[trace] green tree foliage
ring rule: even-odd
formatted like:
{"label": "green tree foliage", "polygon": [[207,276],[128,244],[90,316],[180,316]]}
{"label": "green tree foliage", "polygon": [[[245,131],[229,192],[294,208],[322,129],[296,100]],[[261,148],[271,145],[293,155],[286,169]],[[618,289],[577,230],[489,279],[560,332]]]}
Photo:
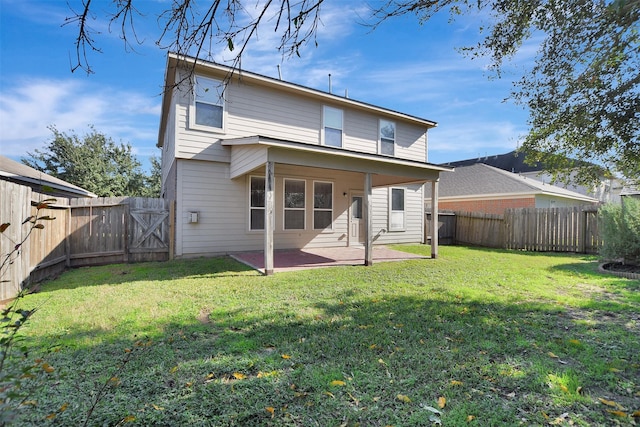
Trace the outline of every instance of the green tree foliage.
{"label": "green tree foliage", "polygon": [[[557,178],[568,178],[572,170],[577,173],[571,180],[584,184],[596,182],[604,171],[621,173],[631,180],[640,180],[640,20],[640,0],[443,0],[390,0],[375,13],[379,20],[408,13],[416,13],[424,22],[441,10],[449,10],[452,18],[465,13],[489,13],[488,22],[481,23],[480,32],[484,37],[477,45],[461,49],[471,57],[488,57],[491,61],[490,68],[499,77],[505,62],[514,56],[526,43],[540,43],[533,67],[515,84],[511,95],[516,102],[528,108],[530,130],[521,147],[530,163],[543,162]],[[583,160],[577,167],[573,159]]]}
{"label": "green tree foliage", "polygon": [[625,197],[621,205],[608,204],[600,208],[599,212],[601,221],[602,231],[602,236],[604,243],[601,249],[601,255],[606,259],[613,260],[622,259],[626,264],[640,265],[640,199]]}
{"label": "green tree foliage", "polygon": [[28,153],[30,158],[22,159],[23,163],[36,169],[81,187],[94,193],[101,197],[128,196],[158,197],[160,184],[159,162],[155,157],[152,161],[152,172],[150,176],[146,175],[143,171],[140,163],[132,153],[131,144],[117,144],[110,138],[90,127],[90,131],[81,137],[74,133],[69,134],[61,132],[54,127],[50,127],[54,137],[48,142],[43,150],[36,149],[33,153]]}

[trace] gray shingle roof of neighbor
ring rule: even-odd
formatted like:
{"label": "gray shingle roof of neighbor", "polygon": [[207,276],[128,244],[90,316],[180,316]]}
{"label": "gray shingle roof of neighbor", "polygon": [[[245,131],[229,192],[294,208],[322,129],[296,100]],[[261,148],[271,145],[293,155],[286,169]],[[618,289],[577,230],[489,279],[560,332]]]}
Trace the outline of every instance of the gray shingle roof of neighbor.
{"label": "gray shingle roof of neighbor", "polygon": [[539,162],[534,165],[525,164],[525,155],[514,150],[504,154],[484,156],[463,160],[445,163],[443,165],[455,167],[469,166],[477,163],[485,164],[504,170],[516,173],[530,172],[535,171],[540,171],[544,170],[543,165]]}
{"label": "gray shingle roof of neighbor", "polygon": [[446,172],[440,174],[439,197],[456,197],[467,196],[544,194],[580,200],[587,202],[597,202],[597,199],[553,185],[506,171],[481,163],[477,163],[469,166],[456,167],[453,173]]}
{"label": "gray shingle roof of neighbor", "polygon": [[[0,156],[0,176],[11,181],[30,186],[36,190],[41,192],[52,193],[56,195],[63,195],[67,197],[90,197],[95,198],[97,195],[80,187],[37,170],[31,167],[13,160],[4,156]],[[49,187],[54,191],[43,191],[43,186]]]}

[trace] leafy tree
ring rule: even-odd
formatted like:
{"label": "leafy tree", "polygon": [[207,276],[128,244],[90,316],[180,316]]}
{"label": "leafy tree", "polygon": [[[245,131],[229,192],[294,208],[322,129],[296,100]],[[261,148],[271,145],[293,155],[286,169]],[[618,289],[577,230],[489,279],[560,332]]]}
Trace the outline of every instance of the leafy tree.
{"label": "leafy tree", "polygon": [[[574,166],[570,157],[597,164],[593,167],[583,162],[573,180],[583,184],[596,181],[603,167],[623,174],[633,180],[640,181],[640,31],[640,0],[386,0],[371,11],[372,27],[401,15],[416,14],[424,23],[438,13],[449,13],[452,20],[463,14],[480,14],[489,18],[479,26],[480,40],[477,45],[461,48],[468,56],[490,57],[491,68],[499,77],[505,61],[513,57],[526,42],[542,38],[534,66],[514,87],[511,98],[530,109],[530,131],[521,146],[530,162],[543,161],[557,175]],[[280,37],[279,50],[288,55],[299,54],[300,47],[315,38],[323,0],[271,0],[255,4],[247,0],[212,0],[204,9],[187,0],[175,0],[160,17],[161,33],[155,43],[172,51],[197,57],[209,56],[215,40],[232,50],[238,47],[234,66],[238,65],[242,54],[250,41],[255,38],[259,27],[270,26]],[[96,17],[95,5],[83,0],[82,5],[66,22],[79,26],[76,43],[77,63],[73,69],[91,70],[87,60],[87,50],[98,50],[90,24]],[[125,0],[112,3],[107,15],[113,25],[121,29],[121,37],[127,42],[134,33],[133,20],[144,15],[135,7],[145,7],[143,0]]]}
{"label": "leafy tree", "polygon": [[150,175],[145,177],[145,185],[142,191],[141,196],[146,197],[160,197],[161,189],[161,163],[160,159],[153,155],[150,159],[151,166]]}
{"label": "leafy tree", "polygon": [[22,159],[23,163],[36,169],[86,189],[101,197],[124,196],[150,196],[154,190],[157,198],[159,184],[155,182],[160,177],[157,172],[150,177],[145,175],[141,168],[141,164],[132,153],[131,144],[117,144],[110,138],[90,127],[90,131],[81,137],[73,133],[69,134],[59,131],[54,127],[50,127],[53,137],[42,150],[35,149],[34,153],[27,153],[31,157]]}

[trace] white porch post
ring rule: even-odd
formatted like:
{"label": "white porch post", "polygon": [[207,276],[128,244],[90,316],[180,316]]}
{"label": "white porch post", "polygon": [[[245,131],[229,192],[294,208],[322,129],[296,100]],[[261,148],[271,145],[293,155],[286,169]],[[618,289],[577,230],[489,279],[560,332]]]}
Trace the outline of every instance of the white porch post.
{"label": "white porch post", "polygon": [[363,208],[365,216],[365,258],[364,265],[369,266],[373,265],[373,256],[372,237],[373,233],[372,212],[372,178],[371,173],[365,173],[364,190],[364,195]]}
{"label": "white porch post", "polygon": [[431,207],[432,205],[431,214],[431,256],[434,260],[438,255],[438,225],[439,221],[438,216],[438,193],[439,179],[435,179],[437,180],[432,181],[432,196]]}
{"label": "white porch post", "polygon": [[273,161],[267,161],[265,168],[265,215],[264,238],[264,267],[265,275],[272,275],[274,272],[274,246],[273,237],[275,225],[274,211],[275,203],[275,196],[274,198],[275,188],[274,163]]}

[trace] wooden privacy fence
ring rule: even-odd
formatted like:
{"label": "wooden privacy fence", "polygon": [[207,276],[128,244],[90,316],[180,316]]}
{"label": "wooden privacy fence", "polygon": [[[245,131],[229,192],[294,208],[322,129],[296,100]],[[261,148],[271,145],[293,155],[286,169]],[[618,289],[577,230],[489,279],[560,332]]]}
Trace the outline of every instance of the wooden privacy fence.
{"label": "wooden privacy fence", "polygon": [[598,225],[598,207],[581,207],[538,209],[534,208],[506,209],[504,216],[505,249],[559,252],[597,253],[601,243]]}
{"label": "wooden privacy fence", "polygon": [[[465,212],[439,213],[439,243],[444,244],[459,244],[518,250],[585,253],[596,254],[602,243],[598,227],[598,209],[596,206],[557,208],[532,208],[506,209],[504,215]],[[430,214],[427,214],[427,221],[430,221]]]}
{"label": "wooden privacy fence", "polygon": [[[13,298],[22,287],[31,281],[37,281],[56,274],[65,268],[122,262],[155,261],[169,260],[173,257],[173,234],[174,202],[165,199],[116,197],[117,198],[75,199],[58,198],[48,209],[41,209],[40,216],[54,216],[55,220],[43,222],[44,228],[34,230],[13,260],[2,272],[2,281],[0,285],[0,301]],[[28,217],[36,214],[36,203],[51,197],[33,191],[28,187],[0,180],[0,223],[12,223],[5,232],[0,234],[0,253],[3,258],[28,234],[30,223],[21,224]]]}

